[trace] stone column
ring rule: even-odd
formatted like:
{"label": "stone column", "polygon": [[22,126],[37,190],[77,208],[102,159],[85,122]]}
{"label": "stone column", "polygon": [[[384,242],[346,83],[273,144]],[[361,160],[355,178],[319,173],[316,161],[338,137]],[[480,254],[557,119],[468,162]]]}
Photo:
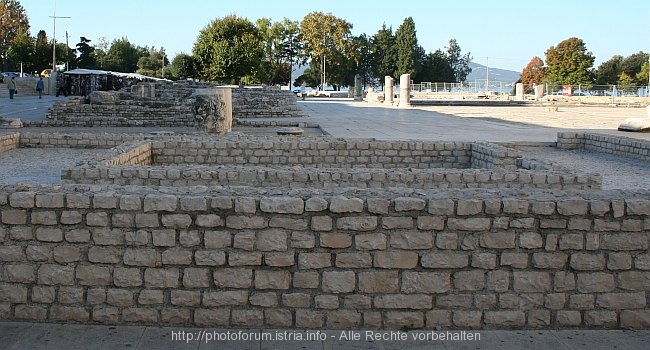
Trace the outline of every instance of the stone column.
{"label": "stone column", "polygon": [[405,108],[410,107],[410,74],[402,74],[400,77],[400,96],[399,107],[401,108]]}
{"label": "stone column", "polygon": [[515,95],[515,100],[522,101],[524,100],[524,90],[523,83],[518,83],[516,84]]}
{"label": "stone column", "polygon": [[232,114],[232,92],[230,88],[213,88],[209,89],[198,89],[192,95],[194,102],[192,106],[193,115],[196,128],[206,133],[224,134],[231,131],[233,119]]}
{"label": "stone column", "polygon": [[355,77],[354,96],[354,100],[357,101],[362,101],[363,99],[363,91],[362,80],[361,76],[357,74]]}
{"label": "stone column", "polygon": [[394,93],[393,90],[393,78],[389,76],[385,76],[384,95],[384,103],[391,104],[393,104]]}

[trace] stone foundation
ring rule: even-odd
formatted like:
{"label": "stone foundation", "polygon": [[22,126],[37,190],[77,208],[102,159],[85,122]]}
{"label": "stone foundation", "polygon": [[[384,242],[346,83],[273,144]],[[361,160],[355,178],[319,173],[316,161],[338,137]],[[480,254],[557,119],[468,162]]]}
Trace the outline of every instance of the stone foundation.
{"label": "stone foundation", "polygon": [[0,319],[111,324],[192,325],[202,327],[429,329],[461,329],[649,328],[650,254],[648,243],[650,228],[650,192],[585,192],[575,195],[537,191],[442,191],[276,190],[271,194],[243,188],[183,189],[64,186],[27,189],[7,186],[0,190]]}
{"label": "stone foundation", "polygon": [[14,149],[19,148],[20,133],[13,133],[15,134],[1,135],[0,136],[0,153]]}
{"label": "stone foundation", "polygon": [[628,158],[638,159],[644,161],[650,161],[650,141],[607,135],[591,133],[563,132],[558,133],[558,140],[557,147],[561,149],[581,149],[598,152],[612,154]]}

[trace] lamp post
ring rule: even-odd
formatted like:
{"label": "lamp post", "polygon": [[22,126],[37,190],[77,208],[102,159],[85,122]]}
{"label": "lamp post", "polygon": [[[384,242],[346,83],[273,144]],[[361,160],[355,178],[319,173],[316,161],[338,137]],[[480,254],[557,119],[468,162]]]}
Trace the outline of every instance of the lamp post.
{"label": "lamp post", "polygon": [[[54,3],[54,11],[53,16],[48,16],[53,19],[53,47],[52,68],[52,73],[56,72],[56,19],[59,18],[72,18],[68,16],[56,16],[56,0]],[[67,31],[66,33],[66,42],[67,40]]]}

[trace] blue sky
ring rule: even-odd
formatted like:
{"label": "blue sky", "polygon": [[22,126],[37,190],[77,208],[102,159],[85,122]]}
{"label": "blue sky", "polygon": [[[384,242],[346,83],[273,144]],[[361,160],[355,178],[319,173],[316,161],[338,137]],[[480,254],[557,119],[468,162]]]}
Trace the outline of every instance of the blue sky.
{"label": "blue sky", "polygon": [[[88,0],[56,0],[56,16],[68,16],[73,18],[57,20],[56,38],[60,42],[65,41],[65,31],[69,33],[69,44],[73,48],[81,36],[91,39],[93,45],[102,37],[110,41],[126,36],[134,45],[161,47],[171,56],[181,52],[190,53],[198,33],[214,19],[233,14],[253,20],[264,17],[279,21],[286,17],[292,20],[300,20],[311,11],[331,12],[353,24],[353,34],[374,35],[383,23],[396,30],[406,17],[414,17],[419,44],[428,52],[443,49],[451,38],[455,38],[464,53],[470,52],[474,62],[492,67],[521,71],[534,55],[543,58],[545,50],[570,37],[579,37],[596,57],[596,66],[617,54],[626,56],[639,51],[650,52],[650,0],[588,1],[567,0],[545,1],[523,0],[454,0],[441,1],[435,0],[388,1],[378,0],[229,0],[159,0],[155,1],[121,0],[98,1]],[[51,38],[53,28],[52,16],[55,11],[55,0],[20,0],[28,15],[33,36],[43,28]]]}

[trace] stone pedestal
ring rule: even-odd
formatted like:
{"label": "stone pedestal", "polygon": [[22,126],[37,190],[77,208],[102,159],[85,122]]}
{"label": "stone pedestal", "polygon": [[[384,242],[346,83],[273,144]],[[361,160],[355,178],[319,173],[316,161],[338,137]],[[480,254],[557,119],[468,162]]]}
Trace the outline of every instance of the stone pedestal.
{"label": "stone pedestal", "polygon": [[209,89],[198,89],[192,94],[193,102],[192,110],[196,128],[206,133],[224,134],[232,131],[232,93],[230,88],[211,88]]}
{"label": "stone pedestal", "polygon": [[516,84],[515,95],[515,100],[522,101],[524,100],[524,90],[523,83],[518,83]]}
{"label": "stone pedestal", "polygon": [[401,108],[405,108],[410,107],[410,74],[402,74],[400,77],[400,96],[399,107]]}
{"label": "stone pedestal", "polygon": [[363,84],[361,76],[357,74],[358,75],[355,75],[354,97],[355,102],[356,101],[362,101],[363,99]]}
{"label": "stone pedestal", "polygon": [[384,103],[389,104],[393,104],[394,100],[393,83],[393,78],[389,76],[385,76],[384,95]]}

